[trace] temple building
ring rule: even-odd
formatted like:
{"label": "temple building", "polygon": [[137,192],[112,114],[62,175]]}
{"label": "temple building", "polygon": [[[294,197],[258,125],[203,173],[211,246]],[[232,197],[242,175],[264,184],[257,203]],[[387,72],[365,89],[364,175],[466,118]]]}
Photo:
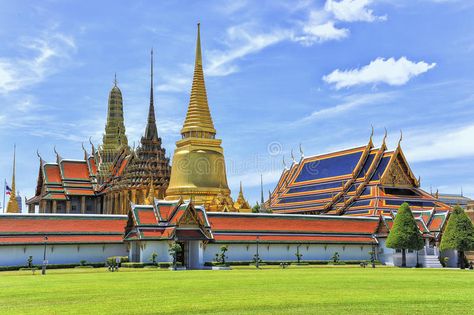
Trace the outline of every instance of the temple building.
{"label": "temple building", "polygon": [[470,207],[468,206],[474,202],[471,198],[470,198],[466,196],[461,192],[461,194],[455,194],[441,193],[437,192],[434,197],[435,197],[439,200],[452,207],[457,206],[459,206],[466,210]]}
{"label": "temple building", "polygon": [[153,75],[153,51],[151,51],[151,71],[150,100],[145,131],[140,140],[140,144],[138,148],[133,150],[122,149],[120,153],[116,155],[115,159],[111,167],[111,175],[103,187],[99,190],[99,194],[104,195],[104,212],[110,214],[126,214],[130,209],[130,203],[137,204],[141,204],[146,203],[151,192],[154,197],[163,199],[169,182],[171,170],[169,158],[166,157],[166,152],[162,145],[162,141],[158,134],[156,123],[154,104]]}
{"label": "temple building", "polygon": [[131,149],[128,145],[124,124],[122,95],[115,78],[113,87],[109,94],[108,104],[107,121],[102,145],[96,150],[92,142],[90,154],[83,146],[84,156],[83,160],[64,159],[55,149],[56,157],[56,163],[45,162],[39,155],[39,171],[35,196],[27,200],[28,212],[81,214],[126,214],[130,209],[130,203],[144,203],[151,190],[156,198],[163,198],[169,181],[171,168],[160,138],[158,135],[155,116],[153,84],[153,56],[152,54],[151,72],[150,101],[145,131],[138,148]]}
{"label": "temple building", "polygon": [[200,34],[200,27],[198,23],[194,73],[189,104],[183,127],[181,131],[182,139],[177,141],[173,159],[170,182],[166,194],[166,200],[192,199],[196,205],[203,205],[207,211],[237,211],[234,207],[234,203],[230,195],[230,190],[228,186],[223,150],[221,146],[221,140],[215,138],[216,134],[209,108],[205,85],[202,61]]}
{"label": "temple building", "polygon": [[446,212],[450,210],[449,206],[434,197],[420,188],[420,180],[415,177],[406,159],[401,146],[401,137],[396,149],[392,151],[388,150],[385,143],[386,134],[382,144],[378,149],[374,147],[371,136],[367,145],[331,153],[307,157],[302,156],[299,162],[294,161],[290,167],[285,168],[275,188],[265,206],[275,213],[323,214],[369,216],[385,215],[397,210],[402,203],[408,202],[414,211],[421,211],[432,210],[436,212]]}
{"label": "temple building", "polygon": [[[128,148],[123,125],[122,97],[116,81],[110,95],[108,121],[103,145],[97,150],[93,147],[90,155],[86,150],[82,160],[63,159],[56,151],[56,163],[45,163],[41,157],[36,196],[28,201],[29,205],[39,205],[39,213],[0,215],[0,265],[21,266],[31,255],[35,264],[41,263],[45,248],[50,264],[77,263],[84,259],[90,262],[102,262],[111,255],[129,256],[129,261],[146,264],[153,255],[157,261],[170,263],[173,259],[168,249],[177,242],[182,249],[177,260],[187,269],[200,269],[210,265],[224,244],[228,246],[227,257],[229,262],[250,263],[256,260],[279,262],[296,261],[296,255],[307,261],[327,262],[337,254],[341,259],[362,262],[373,258],[386,265],[401,265],[401,252],[387,247],[386,242],[401,204],[408,201],[425,245],[421,250],[407,253],[407,266],[439,267],[446,256],[451,267],[457,266],[457,254],[453,251],[440,251],[438,247],[451,210],[449,206],[420,188],[420,179],[415,177],[401,147],[401,137],[395,150],[388,150],[385,136],[380,147],[375,147],[371,137],[366,145],[345,150],[307,157],[301,152],[301,158],[285,168],[273,192],[264,201],[262,177],[261,202],[264,213],[252,213],[241,186],[237,201],[232,200],[227,181],[223,149],[216,133],[208,105],[202,65],[200,30],[198,25],[195,66],[190,100],[180,139],[176,143],[171,171],[156,128],[153,93],[153,62],[152,58],[150,102],[145,132],[136,150]],[[106,136],[115,133],[115,140]]]}

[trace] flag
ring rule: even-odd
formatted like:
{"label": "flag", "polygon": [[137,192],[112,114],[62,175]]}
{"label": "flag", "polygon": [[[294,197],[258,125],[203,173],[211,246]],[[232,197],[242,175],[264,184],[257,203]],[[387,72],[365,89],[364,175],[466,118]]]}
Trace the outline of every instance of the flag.
{"label": "flag", "polygon": [[5,183],[6,196],[7,195],[11,195],[12,189],[8,186],[9,185]]}

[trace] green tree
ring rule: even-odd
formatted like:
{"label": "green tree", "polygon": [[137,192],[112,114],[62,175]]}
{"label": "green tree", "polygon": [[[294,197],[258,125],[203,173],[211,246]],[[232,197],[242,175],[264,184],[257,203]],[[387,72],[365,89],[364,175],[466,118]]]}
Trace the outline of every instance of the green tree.
{"label": "green tree", "polygon": [[404,202],[400,207],[395,218],[393,225],[386,242],[387,247],[401,250],[402,254],[402,267],[406,267],[406,249],[415,250],[419,250],[423,248],[423,238],[414,218],[408,203]]}
{"label": "green tree", "polygon": [[158,254],[154,251],[151,255],[149,260],[150,260],[153,265],[157,265],[157,261],[156,261]]}
{"label": "green tree", "polygon": [[299,249],[301,245],[300,243],[298,246],[297,244],[297,250],[295,254],[295,255],[297,259],[297,260],[298,265],[301,261],[302,256],[304,256],[300,253]]}
{"label": "green tree", "polygon": [[173,260],[173,269],[176,270],[177,260],[177,254],[181,252],[182,250],[181,244],[174,242],[169,245],[169,254],[172,256]]}
{"label": "green tree", "polygon": [[332,260],[335,265],[337,265],[339,262],[340,257],[338,253],[339,252],[335,252],[332,257]]}
{"label": "green tree", "polygon": [[260,204],[257,202],[255,206],[252,207],[252,213],[259,213],[261,208]]}
{"label": "green tree", "polygon": [[29,256],[27,260],[27,264],[28,268],[32,269],[33,267],[33,256]]}
{"label": "green tree", "polygon": [[459,263],[461,269],[465,269],[465,257],[464,252],[474,249],[474,229],[473,224],[462,208],[458,206],[456,206],[450,216],[445,230],[442,237],[440,247],[441,250],[453,249],[458,251]]}
{"label": "green tree", "polygon": [[218,253],[216,253],[216,262],[220,264],[225,265],[226,263],[226,257],[227,259],[226,253],[228,250],[228,245],[224,245],[220,247],[220,252]]}

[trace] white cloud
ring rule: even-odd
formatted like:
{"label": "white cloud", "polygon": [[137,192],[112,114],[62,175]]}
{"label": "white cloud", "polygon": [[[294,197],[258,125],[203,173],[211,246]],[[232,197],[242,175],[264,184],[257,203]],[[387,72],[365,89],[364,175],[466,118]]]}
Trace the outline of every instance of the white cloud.
{"label": "white cloud", "polygon": [[327,83],[335,85],[336,89],[358,85],[384,83],[395,86],[404,85],[412,78],[421,74],[435,67],[437,63],[432,63],[430,64],[423,61],[417,62],[413,62],[404,57],[402,57],[397,60],[393,58],[386,59],[380,58],[370,62],[370,64],[358,69],[342,70],[337,69],[322,78]]}
{"label": "white cloud", "polygon": [[392,99],[395,97],[395,93],[374,93],[372,94],[357,94],[345,97],[343,102],[334,106],[313,111],[310,115],[296,121],[292,125],[299,126],[302,124],[309,123],[321,119],[325,119],[329,117],[333,117],[352,110],[358,108],[369,105],[382,103]]}
{"label": "white cloud", "polygon": [[472,139],[474,139],[474,125],[469,125],[461,128],[448,130],[441,130],[437,129],[435,132],[431,129],[417,132],[417,133],[409,136],[406,149],[407,155],[410,162],[430,161],[454,158],[458,158],[470,156],[474,156],[474,145],[472,145]]}
{"label": "white cloud", "polygon": [[303,27],[303,35],[295,37],[295,40],[301,43],[306,46],[312,45],[316,43],[320,43],[332,40],[340,40],[345,38],[349,35],[350,31],[345,28],[338,28],[334,26],[334,21],[329,21],[323,24],[309,23]]}
{"label": "white cloud", "polygon": [[250,54],[256,53],[267,47],[275,44],[290,37],[291,33],[286,30],[275,30],[269,33],[257,33],[252,30],[255,26],[248,24],[234,26],[227,29],[226,44],[229,48],[224,51],[214,50],[207,53],[207,58],[208,63],[205,71],[206,75],[213,76],[225,76],[238,71],[238,66],[233,62],[237,60],[241,59]]}
{"label": "white cloud", "polygon": [[16,57],[6,58],[4,57],[0,58],[0,94],[6,94],[43,81],[46,77],[57,71],[63,61],[69,59],[70,54],[76,50],[76,46],[73,38],[60,33],[45,32],[40,36],[32,38],[28,37],[20,39],[18,55],[26,55],[22,58]]}
{"label": "white cloud", "polygon": [[385,16],[376,16],[373,14],[373,10],[366,7],[374,1],[370,0],[342,0],[338,2],[333,0],[327,0],[325,6],[325,10],[332,13],[337,20],[347,22],[354,22],[359,21],[372,22],[378,20],[385,20],[388,18]]}

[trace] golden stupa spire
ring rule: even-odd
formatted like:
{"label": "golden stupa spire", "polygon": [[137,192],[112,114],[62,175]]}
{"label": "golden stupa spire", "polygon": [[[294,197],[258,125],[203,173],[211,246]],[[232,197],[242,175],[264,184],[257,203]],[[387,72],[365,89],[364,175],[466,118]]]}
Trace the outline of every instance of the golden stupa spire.
{"label": "golden stupa spire", "polygon": [[198,23],[195,64],[190,100],[187,113],[183,127],[181,131],[183,138],[193,137],[204,138],[214,138],[216,131],[214,127],[209,108],[208,103],[203,71],[200,35],[200,24]]}
{"label": "golden stupa spire", "polygon": [[153,205],[154,203],[155,198],[154,191],[153,177],[154,176],[150,175],[150,181],[148,195],[145,201],[145,204],[148,205]]}
{"label": "golden stupa spire", "polygon": [[195,65],[191,94],[187,113],[181,133],[183,138],[176,142],[169,185],[166,191],[166,200],[190,199],[191,195],[195,205],[204,205],[207,211],[235,211],[227,181],[224,154],[220,139],[215,139],[216,132],[212,120],[207,99],[202,63],[202,56],[200,38],[200,29],[198,25]]}
{"label": "golden stupa spire", "polygon": [[12,177],[11,192],[10,197],[7,208],[7,213],[18,213],[20,212],[18,203],[16,197],[16,185],[15,181],[16,161],[16,145],[14,145],[13,167]]}

